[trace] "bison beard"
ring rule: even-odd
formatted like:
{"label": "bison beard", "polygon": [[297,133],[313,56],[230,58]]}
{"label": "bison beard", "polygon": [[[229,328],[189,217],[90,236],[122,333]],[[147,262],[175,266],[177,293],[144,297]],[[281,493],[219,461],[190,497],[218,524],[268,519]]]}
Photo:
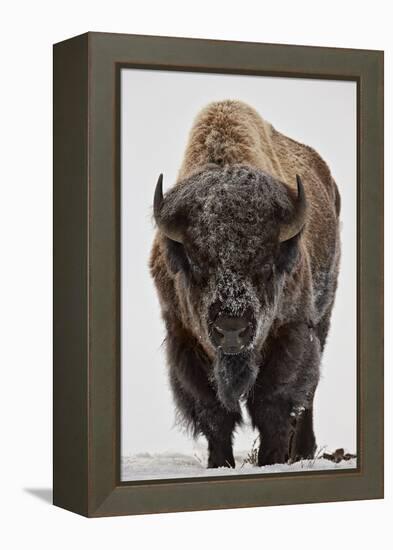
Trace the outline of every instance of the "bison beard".
{"label": "bison beard", "polygon": [[240,412],[239,400],[247,395],[253,386],[257,377],[258,369],[254,353],[250,351],[237,354],[225,354],[219,351],[215,362],[213,371],[214,375],[214,381],[217,387],[217,395],[219,399],[228,411],[235,412]]}

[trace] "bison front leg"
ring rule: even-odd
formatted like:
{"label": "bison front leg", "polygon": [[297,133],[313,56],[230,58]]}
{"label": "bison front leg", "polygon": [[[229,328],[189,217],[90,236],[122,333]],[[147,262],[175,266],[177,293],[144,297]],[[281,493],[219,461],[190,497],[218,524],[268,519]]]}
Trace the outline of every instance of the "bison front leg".
{"label": "bison front leg", "polygon": [[310,335],[310,330],[306,322],[284,326],[278,333],[276,339],[270,342],[270,354],[262,365],[255,385],[247,404],[253,424],[259,431],[261,440],[258,458],[258,464],[262,466],[277,463],[283,463],[313,456],[315,449],[315,440],[312,422],[312,401],[319,377],[320,348],[318,339]]}
{"label": "bison front leg", "polygon": [[258,465],[263,466],[278,463],[295,462],[300,460],[313,458],[315,453],[316,445],[312,419],[312,407],[308,408],[297,406],[291,408],[290,404],[284,402],[282,403],[269,404],[263,411],[263,419],[258,422],[258,425],[260,433],[261,443],[258,455]]}
{"label": "bison front leg", "polygon": [[198,407],[197,416],[197,422],[199,430],[206,438],[208,443],[208,468],[228,467],[235,468],[235,463],[233,452],[233,432],[236,424],[240,422],[240,413],[228,413],[219,403],[218,405],[207,407]]}
{"label": "bison front leg", "polygon": [[174,338],[169,335],[167,341],[167,349],[170,368],[170,382],[179,415],[195,436],[203,435],[207,438],[209,455],[208,468],[229,467],[235,467],[232,445],[233,432],[236,424],[241,422],[241,412],[228,412],[218,399],[216,390],[209,380],[207,373],[211,372],[211,366],[208,360],[195,342],[190,345],[190,341],[185,338]]}
{"label": "bison front leg", "polygon": [[208,468],[230,467],[233,468],[235,467],[235,462],[233,454],[232,443],[231,438],[223,438],[209,437],[208,440],[208,450],[209,454],[208,459]]}
{"label": "bison front leg", "polygon": [[295,462],[304,459],[310,459],[314,457],[316,449],[316,441],[313,428],[313,409],[312,405],[308,408],[303,410],[296,409],[292,412],[294,432],[291,442],[289,453],[290,462]]}
{"label": "bison front leg", "polygon": [[290,459],[291,444],[294,434],[294,427],[291,415],[291,405],[288,401],[281,400],[270,401],[266,400],[262,403],[252,401],[248,403],[249,410],[254,426],[256,426],[260,434],[260,446],[258,454],[258,466],[262,466],[286,462]]}

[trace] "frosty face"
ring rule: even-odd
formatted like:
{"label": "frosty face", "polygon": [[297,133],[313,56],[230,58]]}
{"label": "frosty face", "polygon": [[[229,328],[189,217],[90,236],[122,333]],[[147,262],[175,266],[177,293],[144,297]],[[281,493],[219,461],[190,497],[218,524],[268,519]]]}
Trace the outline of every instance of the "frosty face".
{"label": "frosty face", "polygon": [[[297,234],[284,242],[280,242],[281,221],[294,208],[283,185],[264,173],[240,165],[221,169],[210,169],[196,174],[176,186],[161,200],[158,221],[160,229],[165,227],[166,265],[175,278],[183,322],[201,342],[203,346],[216,355],[216,367],[219,371],[224,364],[236,364],[237,376],[241,371],[239,364],[252,371],[253,358],[261,347],[273,322],[283,283],[283,275],[292,269],[297,256]],[[244,393],[243,381],[254,378],[248,371],[248,376],[239,376],[238,392]]]}
{"label": "frosty face", "polygon": [[[178,254],[177,261],[181,258],[182,269],[179,273],[178,288],[182,295],[181,302],[187,311],[187,317],[194,320],[199,335],[203,341],[208,340],[215,350],[219,350],[224,354],[236,354],[254,349],[263,339],[273,320],[277,293],[280,281],[275,265],[276,245],[273,239],[264,239],[261,224],[246,211],[242,210],[245,219],[238,213],[232,212],[231,204],[222,197],[220,203],[226,214],[224,219],[217,219],[207,227],[203,220],[195,220],[193,227],[193,239],[185,240],[181,248],[168,247],[168,254]],[[200,237],[195,238],[198,232]]]}

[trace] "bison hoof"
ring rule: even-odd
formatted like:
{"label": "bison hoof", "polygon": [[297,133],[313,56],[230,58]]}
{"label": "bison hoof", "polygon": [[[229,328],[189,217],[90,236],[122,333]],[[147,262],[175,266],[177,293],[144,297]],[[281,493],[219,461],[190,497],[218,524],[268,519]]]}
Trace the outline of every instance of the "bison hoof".
{"label": "bison hoof", "polygon": [[264,451],[258,453],[258,466],[263,467],[261,466],[266,466],[276,464],[282,464],[287,463],[289,457],[287,453],[276,451],[262,452]]}
{"label": "bison hoof", "polygon": [[235,461],[233,457],[230,457],[226,459],[220,459],[218,460],[211,457],[209,457],[207,469],[214,468],[221,468],[219,467],[235,468]]}

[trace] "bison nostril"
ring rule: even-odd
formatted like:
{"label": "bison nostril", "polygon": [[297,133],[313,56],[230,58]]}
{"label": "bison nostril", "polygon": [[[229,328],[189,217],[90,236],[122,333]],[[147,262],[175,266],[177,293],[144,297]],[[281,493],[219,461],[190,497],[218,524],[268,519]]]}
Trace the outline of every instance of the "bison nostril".
{"label": "bison nostril", "polygon": [[223,331],[216,325],[214,325],[215,334],[217,335],[219,339],[223,340],[225,336],[224,331]]}
{"label": "bison nostril", "polygon": [[238,337],[241,341],[244,340],[244,339],[246,335],[246,330],[242,331],[238,336]]}
{"label": "bison nostril", "polygon": [[251,325],[250,322],[244,329],[240,331],[238,335],[239,335],[240,338],[242,338],[246,336],[248,332]]}

